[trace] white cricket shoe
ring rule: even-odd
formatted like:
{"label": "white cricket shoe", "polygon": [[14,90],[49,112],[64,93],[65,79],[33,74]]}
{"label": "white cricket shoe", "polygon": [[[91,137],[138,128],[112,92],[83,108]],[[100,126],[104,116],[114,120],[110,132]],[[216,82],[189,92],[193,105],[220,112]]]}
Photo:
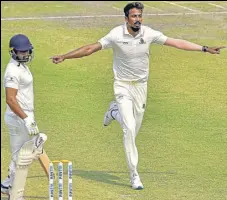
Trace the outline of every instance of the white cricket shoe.
{"label": "white cricket shoe", "polygon": [[137,190],[142,190],[144,188],[139,176],[140,175],[134,175],[131,179],[132,189]]}
{"label": "white cricket shoe", "polygon": [[112,101],[109,106],[109,108],[107,112],[105,113],[104,118],[104,123],[103,121],[104,126],[107,126],[114,120],[116,119],[112,116],[112,112],[114,111],[117,111],[118,109],[116,101]]}
{"label": "white cricket shoe", "polygon": [[9,195],[10,187],[4,186],[2,183],[1,186],[1,193],[4,194]]}

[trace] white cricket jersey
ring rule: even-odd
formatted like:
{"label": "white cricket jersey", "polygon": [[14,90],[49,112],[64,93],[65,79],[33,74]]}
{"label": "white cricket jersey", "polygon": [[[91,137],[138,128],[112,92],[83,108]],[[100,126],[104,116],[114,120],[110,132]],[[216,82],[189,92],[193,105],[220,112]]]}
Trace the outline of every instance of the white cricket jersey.
{"label": "white cricket jersey", "polygon": [[128,81],[133,81],[144,82],[148,80],[149,72],[149,57],[150,53],[149,51],[151,43],[164,44],[168,37],[162,33],[151,28],[147,26],[141,25],[140,31],[136,37],[134,37],[128,32],[127,27],[125,22],[125,24],[114,28],[105,36],[98,41],[102,44],[102,49],[112,48],[114,53],[113,62],[113,66],[114,76],[115,80]]}
{"label": "white cricket jersey", "polygon": [[[33,77],[29,69],[26,65],[22,64],[18,65],[20,64],[15,60],[11,58],[11,59],[7,66],[5,71],[3,83],[4,89],[7,87],[17,89],[18,91],[16,97],[17,100],[21,108],[25,111],[34,111],[34,102],[33,83]],[[13,112],[7,104],[7,108],[6,111],[7,113],[11,113]]]}

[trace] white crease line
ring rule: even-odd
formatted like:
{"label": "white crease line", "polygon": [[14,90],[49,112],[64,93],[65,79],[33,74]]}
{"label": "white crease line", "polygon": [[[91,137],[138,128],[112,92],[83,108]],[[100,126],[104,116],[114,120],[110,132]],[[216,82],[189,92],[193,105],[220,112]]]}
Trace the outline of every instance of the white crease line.
{"label": "white crease line", "polygon": [[189,10],[193,12],[198,12],[200,11],[196,10],[183,6],[179,5],[178,4],[166,1],[162,1],[165,3],[173,5],[179,7],[183,8],[187,10]]}
{"label": "white crease line", "polygon": [[145,14],[148,16],[156,16],[154,15],[159,16],[174,16],[183,15],[181,16],[186,15],[204,15],[209,14],[207,15],[216,14],[227,14],[227,11],[224,11],[220,12],[198,12],[194,13],[196,12],[190,13],[167,13],[153,14]]}
{"label": "white crease line", "polygon": [[111,17],[121,17],[124,15],[92,15],[88,16],[90,15],[85,16],[81,15],[83,16],[51,16],[47,17],[43,16],[39,17],[21,17],[5,18],[1,18],[1,21],[19,20],[38,20],[45,19],[43,20],[48,19],[72,19],[79,18],[77,19],[84,18],[96,18]]}
{"label": "white crease line", "polygon": [[120,8],[113,6],[111,7],[115,9],[115,10],[122,11]]}
{"label": "white crease line", "polygon": [[160,11],[164,11],[160,9],[155,7],[150,6],[146,4],[143,5],[146,7],[150,8]]}
{"label": "white crease line", "polygon": [[200,3],[204,3],[213,2],[217,2],[215,1],[178,1],[174,3],[179,4],[184,4],[184,3],[188,4],[191,3],[189,4],[194,3],[198,3],[196,4]]}
{"label": "white crease line", "polygon": [[211,3],[208,3],[208,4],[219,8],[226,9],[225,7],[215,4]]}
{"label": "white crease line", "polygon": [[[124,17],[124,15],[89,15],[85,16],[81,15],[83,16],[49,16],[43,17],[45,16],[37,17],[19,17],[5,18],[1,18],[1,21],[5,21],[22,20],[35,20],[58,19],[70,19],[93,18],[97,18],[114,17]],[[216,14],[227,14],[227,11],[223,11],[219,12],[205,12],[181,13],[159,13],[145,14],[142,16],[168,16],[185,15],[199,15]]]}

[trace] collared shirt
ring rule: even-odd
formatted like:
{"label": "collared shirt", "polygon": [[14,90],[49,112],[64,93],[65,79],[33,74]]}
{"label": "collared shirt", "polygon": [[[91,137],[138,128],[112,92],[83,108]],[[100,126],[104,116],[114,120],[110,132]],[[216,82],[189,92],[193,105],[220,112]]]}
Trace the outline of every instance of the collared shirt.
{"label": "collared shirt", "polygon": [[168,37],[162,33],[151,28],[147,26],[142,25],[138,34],[134,37],[128,32],[127,27],[125,22],[125,24],[114,28],[105,36],[98,41],[102,44],[102,49],[113,48],[113,66],[114,76],[115,80],[128,81],[133,81],[144,82],[148,80],[149,72],[149,59],[150,53],[149,51],[151,43],[164,44]]}
{"label": "collared shirt", "polygon": [[[33,82],[33,77],[28,67],[24,64],[20,64],[15,60],[11,58],[5,70],[3,83],[4,89],[8,87],[9,88],[13,88],[18,90],[16,97],[17,100],[21,108],[25,111],[33,111],[34,109],[34,103]],[[6,111],[7,113],[11,113],[13,112],[7,104],[7,108]]]}

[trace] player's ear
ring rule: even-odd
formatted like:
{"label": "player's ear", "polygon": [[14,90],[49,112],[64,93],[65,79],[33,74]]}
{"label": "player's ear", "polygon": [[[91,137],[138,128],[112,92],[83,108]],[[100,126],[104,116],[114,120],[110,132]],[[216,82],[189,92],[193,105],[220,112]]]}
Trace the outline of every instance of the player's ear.
{"label": "player's ear", "polygon": [[125,22],[128,22],[128,18],[129,17],[125,16]]}

